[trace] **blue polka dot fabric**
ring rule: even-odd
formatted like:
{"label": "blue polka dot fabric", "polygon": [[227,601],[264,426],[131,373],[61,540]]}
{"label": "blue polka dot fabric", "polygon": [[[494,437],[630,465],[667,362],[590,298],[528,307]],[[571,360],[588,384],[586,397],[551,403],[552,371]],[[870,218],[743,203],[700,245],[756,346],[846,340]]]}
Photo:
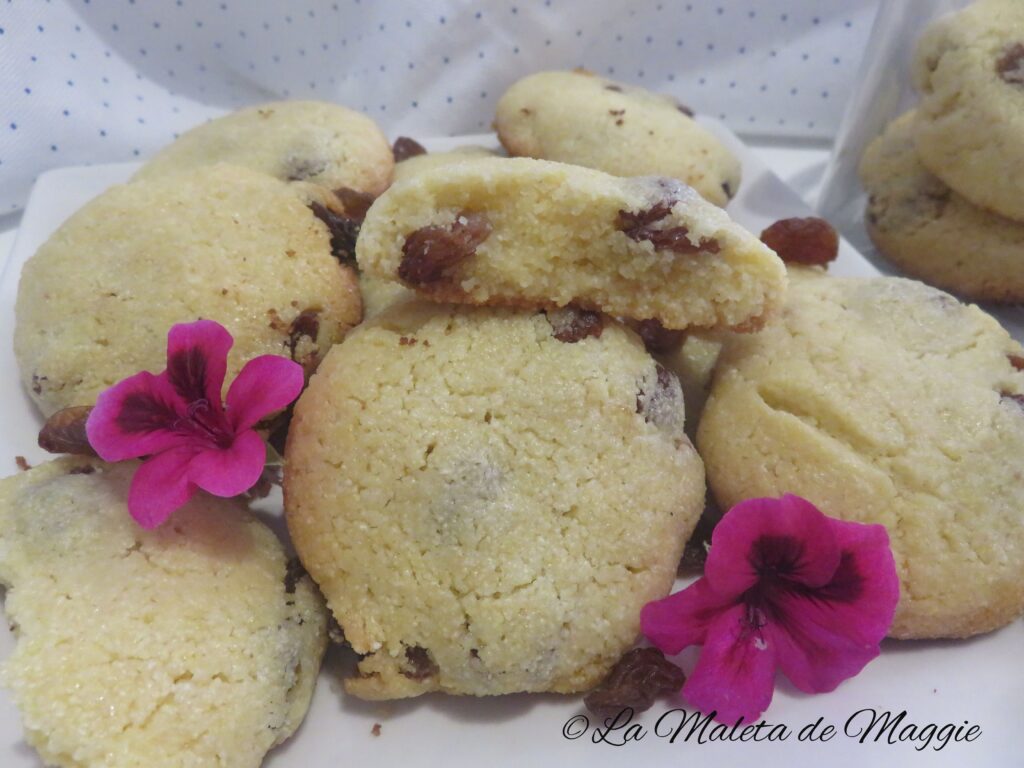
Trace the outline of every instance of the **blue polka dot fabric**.
{"label": "blue polka dot fabric", "polygon": [[739,133],[752,136],[831,138],[837,128],[879,0],[632,0],[628,4],[606,0],[435,0],[428,2],[389,0],[105,0],[0,0],[0,213],[20,209],[37,173],[56,166],[143,159],[191,126],[240,106],[284,97],[332,100],[372,115],[388,135],[449,135],[489,130],[497,98],[515,79],[542,69],[584,67],[599,74],[672,94],[698,111],[718,117]]}

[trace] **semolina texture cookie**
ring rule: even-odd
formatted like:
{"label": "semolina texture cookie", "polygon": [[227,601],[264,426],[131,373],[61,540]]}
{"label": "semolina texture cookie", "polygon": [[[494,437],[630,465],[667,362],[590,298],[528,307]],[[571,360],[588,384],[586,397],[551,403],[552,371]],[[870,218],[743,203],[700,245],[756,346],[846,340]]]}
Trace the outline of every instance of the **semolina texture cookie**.
{"label": "semolina texture cookie", "polygon": [[114,768],[146,765],[259,767],[266,752],[293,734],[307,711],[326,644],[326,611],[311,579],[295,575],[275,534],[248,513],[243,503],[201,495],[180,510],[163,527],[147,532],[130,519],[125,500],[136,462],[111,465],[80,458],[64,458],[0,482],[0,579],[7,588],[4,610],[18,643],[0,672],[20,712],[27,739],[47,764],[71,768]]}
{"label": "semolina texture cookie", "polygon": [[914,81],[922,96],[913,128],[918,155],[926,168],[974,204],[1024,223],[1024,42],[1024,4],[1016,0],[979,0],[957,13],[944,17],[929,27],[918,44],[914,64]]}
{"label": "semolina texture cookie", "polygon": [[364,308],[364,319],[369,320],[393,304],[415,298],[417,293],[397,282],[366,274],[360,274],[359,282]]}
{"label": "semolina texture cookie", "polygon": [[723,351],[697,435],[711,490],[723,510],[747,498],[793,493],[808,499],[828,515],[851,521],[883,524],[888,530],[901,584],[900,600],[890,634],[898,638],[964,637],[992,630],[1014,620],[1024,609],[1024,488],[1019,481],[1024,438],[1024,351],[990,315],[920,283],[898,278],[832,278],[819,275],[797,276],[795,268],[783,318],[755,336],[730,338]]}
{"label": "semolina texture cookie", "polygon": [[638,637],[640,607],[670,591],[682,548],[704,506],[703,464],[683,432],[684,410],[678,381],[647,354],[634,332],[598,314],[567,311],[549,313],[405,302],[363,324],[329,354],[296,407],[287,446],[284,486],[288,527],[300,555],[361,661],[345,689],[363,699],[392,699],[439,691],[455,694],[490,695],[524,691],[575,692],[595,686]]}
{"label": "semolina texture cookie", "polygon": [[431,169],[468,159],[474,159],[498,156],[494,151],[485,147],[473,145],[468,145],[445,152],[426,153],[411,156],[396,163],[394,173],[394,181],[404,180],[424,170]]}
{"label": "semolina texture cookie", "polygon": [[139,370],[160,371],[165,367],[166,332],[176,323],[205,318],[219,321],[236,339],[228,360],[228,383],[247,360],[264,353],[291,357],[312,371],[326,350],[362,317],[356,274],[331,256],[329,231],[288,184],[240,167],[216,165],[177,175],[115,186],[85,206],[62,225],[23,267],[16,304],[15,350],[24,383],[45,416],[67,406],[92,404],[100,392]]}
{"label": "semolina texture cookie", "polygon": [[355,248],[362,272],[399,281],[436,301],[551,308],[572,305],[636,320],[657,319],[667,328],[712,327],[752,330],[761,326],[783,299],[786,269],[773,251],[690,188],[673,179],[650,177],[622,178],[586,168],[527,158],[468,160],[425,171],[393,185],[368,211]]}
{"label": "semolina texture cookie", "polygon": [[710,202],[724,206],[739,189],[741,169],[738,159],[712,134],[692,119],[692,112],[672,98],[605,79],[584,71],[550,71],[533,74],[514,83],[499,100],[494,125],[502,144],[511,156],[525,156],[576,164],[622,176],[654,175],[675,178],[693,187]]}
{"label": "semolina texture cookie", "polygon": [[868,148],[861,162],[860,175],[869,197],[865,219],[869,235],[882,254],[906,273],[957,294],[984,301],[1013,302],[1024,300],[1024,224],[998,215],[974,205],[949,187],[920,163],[914,148],[913,131],[914,114],[910,112],[897,119]]}
{"label": "semolina texture cookie", "polygon": [[394,162],[390,146],[375,122],[359,112],[332,103],[312,101],[282,101],[246,108],[193,128],[157,154],[138,171],[135,180],[150,178],[222,162],[246,167],[286,181],[314,183],[327,189],[349,188],[375,196],[381,193],[390,183]]}

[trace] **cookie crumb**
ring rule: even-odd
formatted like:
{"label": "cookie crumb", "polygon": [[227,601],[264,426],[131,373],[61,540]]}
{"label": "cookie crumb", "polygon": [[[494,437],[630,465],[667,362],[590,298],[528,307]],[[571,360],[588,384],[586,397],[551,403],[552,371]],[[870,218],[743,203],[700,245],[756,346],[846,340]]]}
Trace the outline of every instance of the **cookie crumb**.
{"label": "cookie crumb", "polygon": [[15,462],[18,468],[22,471],[28,471],[33,467],[28,462],[24,456],[18,455],[15,458]]}
{"label": "cookie crumb", "polygon": [[382,727],[380,723],[374,723],[371,729],[371,735],[378,738],[381,734],[381,729]]}

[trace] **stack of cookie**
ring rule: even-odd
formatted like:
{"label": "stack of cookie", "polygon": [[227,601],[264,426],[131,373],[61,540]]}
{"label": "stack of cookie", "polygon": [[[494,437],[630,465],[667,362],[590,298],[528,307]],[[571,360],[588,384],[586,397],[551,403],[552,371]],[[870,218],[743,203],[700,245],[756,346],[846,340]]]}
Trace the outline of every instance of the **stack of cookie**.
{"label": "stack of cookie", "polygon": [[1024,301],[1024,22],[1024,5],[1016,0],[982,0],[931,25],[918,44],[914,64],[914,83],[922,98],[917,109],[898,118],[870,145],[861,162],[861,178],[869,196],[866,217],[868,232],[880,252],[908,274],[971,299],[998,302]]}

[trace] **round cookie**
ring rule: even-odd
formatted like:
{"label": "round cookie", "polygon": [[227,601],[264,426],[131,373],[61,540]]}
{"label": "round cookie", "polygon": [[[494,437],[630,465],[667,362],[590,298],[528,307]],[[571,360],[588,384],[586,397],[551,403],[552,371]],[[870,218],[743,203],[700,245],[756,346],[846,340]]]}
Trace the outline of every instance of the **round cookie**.
{"label": "round cookie", "polygon": [[329,231],[288,184],[240,167],[219,165],[111,188],[77,212],[31,257],[22,270],[16,305],[15,350],[25,385],[45,416],[67,406],[92,404],[100,391],[141,370],[161,371],[166,363],[166,333],[173,324],[205,318],[221,322],[236,339],[228,360],[228,383],[246,361],[263,353],[290,356],[312,372],[325,351],[362,317],[356,274],[331,256]]}
{"label": "round cookie", "polygon": [[1002,302],[1024,301],[1024,224],[994,214],[969,202],[922,166],[914,149],[913,130],[914,113],[910,112],[897,119],[868,148],[861,162],[860,175],[869,197],[865,220],[869,235],[882,254],[908,274],[944,289],[978,300]]}
{"label": "round cookie", "polygon": [[670,590],[682,548],[703,508],[703,464],[684,434],[680,384],[648,355],[633,331],[593,313],[541,313],[408,302],[394,306],[358,328],[328,355],[296,407],[287,445],[284,486],[288,527],[300,555],[360,659],[359,674],[344,683],[351,694],[370,699],[409,697],[432,691],[478,695],[531,691],[577,692],[595,686],[637,638],[641,606]]}
{"label": "round cookie", "polygon": [[922,96],[914,124],[915,145],[924,166],[972,203],[1017,220],[1024,221],[1024,4],[1016,0],[979,0],[958,13],[944,17],[929,27],[918,44],[914,64],[914,81]]}
{"label": "round cookie", "polygon": [[328,189],[347,188],[377,196],[390,184],[394,161],[388,142],[373,120],[360,113],[333,103],[310,101],[282,101],[246,108],[191,129],[157,154],[138,171],[135,180],[149,178],[221,162],[242,166],[288,181],[311,182]]}
{"label": "round cookie", "polygon": [[724,510],[747,498],[793,493],[808,499],[829,516],[886,525],[901,582],[901,596],[890,635],[899,638],[964,637],[992,630],[1014,620],[1024,609],[1024,492],[1019,479],[1024,437],[1024,350],[990,316],[924,284],[898,278],[833,278],[791,269],[791,285],[782,319],[755,336],[731,336],[723,351],[698,431],[698,443],[713,494]]}
{"label": "round cookie", "polygon": [[4,610],[18,643],[2,668],[2,678],[20,712],[27,740],[47,764],[71,768],[115,768],[156,764],[258,767],[267,751],[292,735],[306,714],[326,644],[326,610],[311,580],[291,568],[277,536],[247,512],[243,503],[201,495],[173,515],[169,522],[157,530],[145,531],[130,518],[125,501],[136,462],[111,465],[79,458],[54,461],[0,482],[0,579],[7,588]]}
{"label": "round cookie", "polygon": [[398,282],[362,273],[359,278],[359,282],[364,308],[364,320],[368,320],[374,317],[393,304],[416,297],[416,293]]}
{"label": "round cookie", "polygon": [[394,171],[394,181],[404,180],[424,170],[435,168],[468,159],[496,156],[496,152],[485,147],[473,145],[468,145],[446,152],[426,153],[412,156],[396,163]]}
{"label": "round cookie", "polygon": [[426,170],[391,186],[367,211],[355,249],[362,273],[398,281],[435,301],[548,308],[572,305],[636,320],[658,319],[666,328],[705,327],[755,331],[783,301],[786,269],[775,253],[691,188],[674,179],[655,177],[623,178],[587,168],[531,158],[473,158]]}
{"label": "round cookie", "polygon": [[669,97],[605,79],[584,71],[550,71],[533,74],[514,83],[499,100],[494,125],[502,144],[511,156],[527,156],[585,166],[621,176],[657,175],[675,178],[695,188],[710,202],[724,206],[738,191],[741,174],[740,162],[716,137],[692,119],[690,111]]}

